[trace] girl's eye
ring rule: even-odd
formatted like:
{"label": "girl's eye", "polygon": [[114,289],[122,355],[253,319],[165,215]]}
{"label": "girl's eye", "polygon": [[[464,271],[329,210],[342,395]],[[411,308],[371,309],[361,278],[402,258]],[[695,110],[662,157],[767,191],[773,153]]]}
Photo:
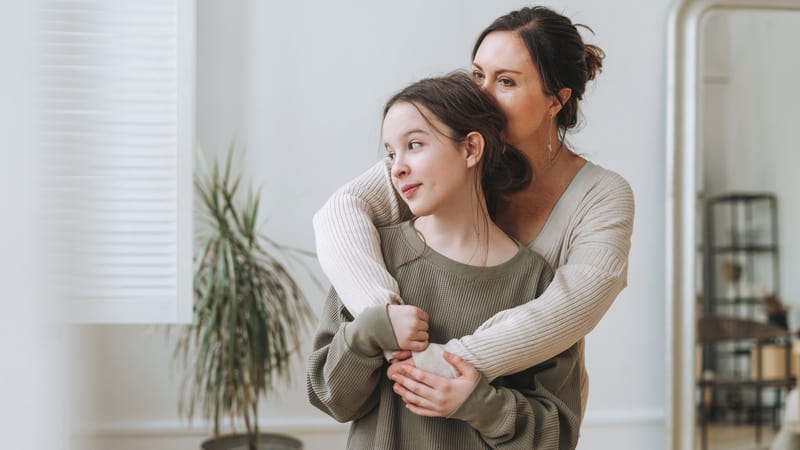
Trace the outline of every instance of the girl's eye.
{"label": "girl's eye", "polygon": [[415,141],[411,141],[410,143],[409,141],[408,147],[409,149],[413,149],[418,148],[422,145],[421,142]]}
{"label": "girl's eye", "polygon": [[395,153],[393,152],[387,152],[386,158],[391,161],[395,159]]}

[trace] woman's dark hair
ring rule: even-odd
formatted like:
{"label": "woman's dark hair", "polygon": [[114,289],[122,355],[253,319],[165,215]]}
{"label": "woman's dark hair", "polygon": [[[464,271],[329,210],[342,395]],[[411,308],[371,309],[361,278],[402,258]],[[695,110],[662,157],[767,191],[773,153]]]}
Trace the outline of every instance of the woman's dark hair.
{"label": "woman's dark hair", "polygon": [[501,136],[506,126],[506,118],[492,97],[480,89],[471,79],[467,73],[459,71],[440,77],[423,79],[408,86],[389,99],[385,105],[383,116],[385,117],[391,107],[397,103],[406,102],[416,107],[428,123],[433,126],[431,118],[418,107],[423,106],[439,121],[452,130],[451,136],[438,129],[441,134],[457,142],[463,141],[471,131],[482,134],[485,144],[482,159],[480,163],[480,182],[490,217],[494,219],[499,203],[504,195],[520,190],[527,186],[531,180],[532,170],[526,158],[520,151],[504,143]]}
{"label": "woman's dark hair", "polygon": [[583,97],[587,82],[594,79],[598,72],[602,70],[602,61],[605,56],[604,52],[597,46],[584,43],[576,27],[581,27],[593,32],[590,28],[581,24],[573,24],[570,19],[546,7],[538,6],[521,8],[498,18],[481,33],[476,42],[472,54],[473,61],[481,44],[487,35],[496,31],[513,31],[521,38],[528,50],[532,61],[540,74],[544,91],[549,95],[554,95],[561,101],[557,94],[563,88],[571,88],[571,96],[557,115],[557,123],[562,142],[567,130],[577,125],[579,112],[578,103]]}

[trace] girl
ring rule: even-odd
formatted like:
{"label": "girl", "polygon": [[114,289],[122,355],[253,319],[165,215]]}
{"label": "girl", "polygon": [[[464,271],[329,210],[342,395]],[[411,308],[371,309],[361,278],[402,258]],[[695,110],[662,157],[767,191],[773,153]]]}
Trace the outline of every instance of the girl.
{"label": "girl", "polygon": [[[470,333],[495,314],[539,295],[552,277],[552,271],[542,257],[508,237],[491,219],[503,195],[524,187],[530,180],[530,169],[523,156],[500,139],[507,121],[490,96],[479,89],[465,73],[416,82],[391,98],[384,109],[383,136],[391,166],[391,184],[417,219],[379,229],[383,260],[398,283],[406,304],[427,312],[429,327],[426,332],[430,341],[440,343]],[[382,350],[398,347],[386,305],[366,306],[354,320],[333,290],[328,298],[316,334],[306,379],[310,402],[339,421],[352,421],[348,449],[395,449],[424,448],[447,449],[506,448],[573,449],[577,443],[581,407],[579,351],[576,346],[538,366],[512,376],[498,378],[491,383],[461,359],[450,359],[457,369],[452,396],[463,400],[444,413],[449,418],[425,417],[403,406],[402,398],[394,394]]]}

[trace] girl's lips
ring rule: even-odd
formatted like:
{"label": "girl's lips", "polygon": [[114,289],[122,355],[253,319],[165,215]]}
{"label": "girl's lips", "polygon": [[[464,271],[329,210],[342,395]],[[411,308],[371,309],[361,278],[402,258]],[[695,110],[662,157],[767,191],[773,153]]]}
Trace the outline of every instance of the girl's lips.
{"label": "girl's lips", "polygon": [[413,184],[411,185],[407,185],[402,187],[401,190],[404,196],[407,197],[411,197],[418,189],[421,184]]}

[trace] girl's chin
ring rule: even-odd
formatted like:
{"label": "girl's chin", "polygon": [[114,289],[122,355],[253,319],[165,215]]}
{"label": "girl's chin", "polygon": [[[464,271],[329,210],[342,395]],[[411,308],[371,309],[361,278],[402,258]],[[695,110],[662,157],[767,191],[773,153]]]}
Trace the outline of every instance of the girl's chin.
{"label": "girl's chin", "polygon": [[409,203],[410,202],[406,202],[410,210],[414,217],[422,217],[430,214],[432,212],[428,210],[429,209],[419,207],[419,205],[412,205],[413,202]]}

